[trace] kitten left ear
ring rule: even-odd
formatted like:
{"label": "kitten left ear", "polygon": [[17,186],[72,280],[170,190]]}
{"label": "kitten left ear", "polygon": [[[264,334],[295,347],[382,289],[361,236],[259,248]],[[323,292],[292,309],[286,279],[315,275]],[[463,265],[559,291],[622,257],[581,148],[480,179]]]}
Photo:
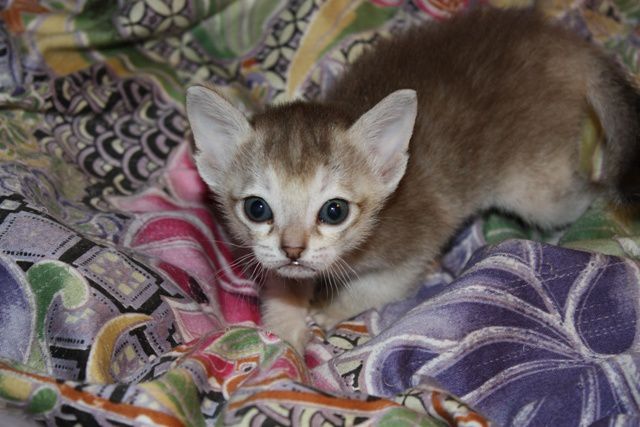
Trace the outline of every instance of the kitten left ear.
{"label": "kitten left ear", "polygon": [[251,132],[251,127],[245,116],[228,101],[213,90],[203,86],[192,86],[187,89],[186,102],[187,115],[198,151],[195,156],[196,164],[200,174],[207,184],[215,190],[221,186],[221,176],[228,166],[239,145],[248,139]]}
{"label": "kitten left ear", "polygon": [[376,171],[381,177],[386,190],[390,193],[396,188],[405,172],[408,159],[408,146],[413,132],[417,111],[417,98],[415,90],[406,89],[393,92],[360,117],[351,127],[348,132],[351,139],[367,153]]}

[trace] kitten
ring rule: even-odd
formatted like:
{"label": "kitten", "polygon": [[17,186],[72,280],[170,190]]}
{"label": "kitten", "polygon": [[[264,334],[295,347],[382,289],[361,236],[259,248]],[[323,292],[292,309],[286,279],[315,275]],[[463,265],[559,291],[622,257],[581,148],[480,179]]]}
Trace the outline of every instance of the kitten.
{"label": "kitten", "polygon": [[[265,325],[301,351],[309,335],[305,319],[309,312],[324,329],[361,312],[402,298],[415,289],[431,263],[465,220],[483,209],[496,208],[516,214],[529,223],[546,228],[560,227],[576,220],[601,193],[616,201],[640,200],[640,97],[619,67],[601,51],[568,32],[554,26],[532,11],[479,9],[437,24],[426,24],[379,43],[350,66],[321,102],[293,102],[272,107],[249,119],[213,90],[197,85],[187,91],[187,110],[197,147],[196,162],[201,175],[215,193],[234,235],[251,247],[259,263],[273,274],[262,289]],[[581,128],[592,110],[606,135],[602,161],[591,174],[579,165]]]}

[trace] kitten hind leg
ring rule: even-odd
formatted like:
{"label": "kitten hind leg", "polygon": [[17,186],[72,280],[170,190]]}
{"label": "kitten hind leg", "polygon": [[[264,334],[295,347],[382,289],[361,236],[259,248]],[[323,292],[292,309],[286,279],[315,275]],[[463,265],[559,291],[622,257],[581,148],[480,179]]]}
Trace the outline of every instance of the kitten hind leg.
{"label": "kitten hind leg", "polygon": [[553,229],[568,225],[577,220],[588,208],[594,199],[600,193],[587,180],[566,166],[569,162],[551,165],[547,168],[541,168],[534,172],[514,174],[498,188],[492,206],[515,214],[527,222],[545,229]]}
{"label": "kitten hind leg", "polygon": [[562,196],[549,195],[548,197],[537,197],[536,200],[541,204],[536,204],[535,202],[519,203],[516,208],[508,209],[517,214],[528,223],[541,227],[543,229],[551,230],[566,226],[574,222],[588,209],[594,198],[592,193],[588,191],[582,194],[566,194]]}

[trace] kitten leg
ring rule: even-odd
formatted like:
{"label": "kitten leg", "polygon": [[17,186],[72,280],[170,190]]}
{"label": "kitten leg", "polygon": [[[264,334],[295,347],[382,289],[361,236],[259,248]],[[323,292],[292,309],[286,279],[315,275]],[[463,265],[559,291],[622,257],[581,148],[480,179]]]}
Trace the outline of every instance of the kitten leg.
{"label": "kitten leg", "polygon": [[274,274],[270,274],[261,292],[263,325],[269,330],[293,346],[300,355],[304,355],[304,348],[310,338],[310,331],[307,327],[306,318],[309,313],[309,303],[313,290],[312,284],[308,282],[287,280],[279,277]]}
{"label": "kitten leg", "polygon": [[327,330],[333,329],[339,322],[350,318],[366,310],[373,308],[379,308],[387,304],[404,298],[417,287],[425,270],[424,265],[420,264],[407,264],[394,268],[381,270],[364,274],[345,285],[340,291],[337,296],[329,301],[325,301],[311,309],[311,315],[318,325]]}

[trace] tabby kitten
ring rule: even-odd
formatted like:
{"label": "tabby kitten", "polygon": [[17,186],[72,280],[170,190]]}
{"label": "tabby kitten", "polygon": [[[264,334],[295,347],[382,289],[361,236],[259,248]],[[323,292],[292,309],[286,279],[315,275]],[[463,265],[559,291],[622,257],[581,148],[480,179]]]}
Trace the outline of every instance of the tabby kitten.
{"label": "tabby kitten", "polygon": [[[397,37],[381,41],[351,65],[322,101],[279,104],[249,119],[216,92],[202,85],[188,88],[187,110],[198,151],[195,158],[201,176],[215,193],[234,235],[252,248],[260,265],[272,273],[262,290],[265,325],[302,352],[308,336],[306,317],[309,313],[324,329],[363,311],[403,298],[417,287],[427,268],[465,220],[481,210],[495,208],[515,214],[531,224],[550,229],[575,221],[599,194],[620,202],[640,199],[640,97],[619,67],[600,50],[548,22],[534,11],[478,9],[441,23],[418,26]],[[579,166],[581,131],[591,113],[606,135],[592,172]]]}

